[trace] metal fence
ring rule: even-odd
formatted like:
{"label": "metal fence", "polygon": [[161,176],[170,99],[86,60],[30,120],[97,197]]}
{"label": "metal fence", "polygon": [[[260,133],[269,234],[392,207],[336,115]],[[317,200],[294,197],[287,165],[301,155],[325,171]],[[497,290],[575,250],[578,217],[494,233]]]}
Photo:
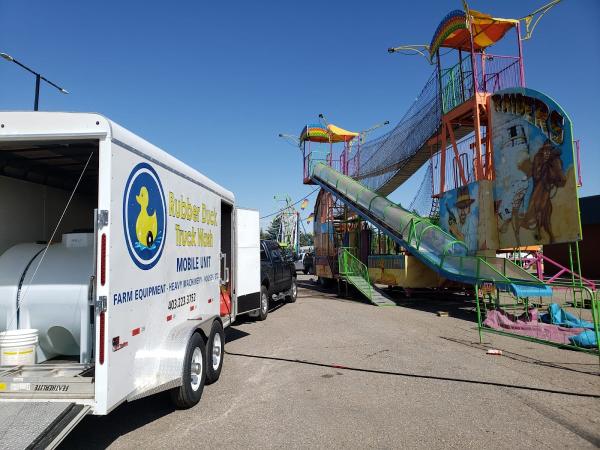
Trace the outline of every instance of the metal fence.
{"label": "metal fence", "polygon": [[552,297],[546,299],[533,297],[521,298],[499,292],[483,283],[476,285],[476,296],[479,334],[482,339],[482,333],[494,333],[549,345],[594,353],[600,355],[600,304],[598,291],[593,291],[585,286],[574,286],[569,283],[552,283]]}

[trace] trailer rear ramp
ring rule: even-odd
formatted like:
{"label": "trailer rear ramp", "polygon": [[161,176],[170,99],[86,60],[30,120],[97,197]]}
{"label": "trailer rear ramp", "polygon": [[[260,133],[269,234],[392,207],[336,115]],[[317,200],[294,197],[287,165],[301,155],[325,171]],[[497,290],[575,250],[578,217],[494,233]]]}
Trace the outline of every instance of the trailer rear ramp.
{"label": "trailer rear ramp", "polygon": [[85,363],[70,363],[63,361],[62,363],[14,366],[0,368],[0,399],[4,400],[0,409],[0,449],[36,449],[55,448],[91,410],[94,394],[93,365]]}
{"label": "trailer rear ramp", "polygon": [[35,449],[54,449],[83,418],[90,411],[91,406],[78,404],[71,402],[28,402],[16,401],[3,403],[0,412],[0,448],[8,450]]}
{"label": "trailer rear ramp", "polygon": [[377,227],[430,268],[445,278],[466,284],[479,285],[484,282],[494,284],[499,290],[510,292],[517,297],[547,297],[552,295],[552,289],[520,267],[505,258],[474,256],[468,254],[466,245],[426,219],[408,211],[384,197],[379,195],[352,178],[344,175],[322,163],[317,163],[310,174],[313,181],[345,203],[360,216]]}

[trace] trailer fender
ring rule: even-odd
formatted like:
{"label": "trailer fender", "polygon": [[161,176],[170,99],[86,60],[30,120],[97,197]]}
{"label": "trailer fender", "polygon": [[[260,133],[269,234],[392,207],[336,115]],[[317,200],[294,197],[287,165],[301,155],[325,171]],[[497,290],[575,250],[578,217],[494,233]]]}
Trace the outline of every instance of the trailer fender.
{"label": "trailer fender", "polygon": [[200,333],[205,342],[210,333],[214,320],[220,320],[218,316],[211,316],[207,318],[188,320],[174,327],[160,347],[145,358],[144,365],[149,368],[158,366],[158,370],[146,370],[153,376],[146,378],[142,376],[136,381],[136,389],[127,397],[127,401],[133,401],[157,393],[181,386],[186,347],[192,335],[196,332]]}

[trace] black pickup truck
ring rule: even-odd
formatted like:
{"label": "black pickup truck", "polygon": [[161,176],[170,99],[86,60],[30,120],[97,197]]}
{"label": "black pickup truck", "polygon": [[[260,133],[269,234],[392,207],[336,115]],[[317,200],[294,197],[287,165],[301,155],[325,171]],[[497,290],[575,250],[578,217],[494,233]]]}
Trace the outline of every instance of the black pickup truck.
{"label": "black pickup truck", "polygon": [[287,257],[276,240],[262,240],[260,249],[261,269],[261,308],[258,316],[258,320],[262,320],[266,319],[268,313],[270,301],[274,299],[279,300],[283,298],[290,303],[296,301],[297,295],[296,273],[293,261]]}

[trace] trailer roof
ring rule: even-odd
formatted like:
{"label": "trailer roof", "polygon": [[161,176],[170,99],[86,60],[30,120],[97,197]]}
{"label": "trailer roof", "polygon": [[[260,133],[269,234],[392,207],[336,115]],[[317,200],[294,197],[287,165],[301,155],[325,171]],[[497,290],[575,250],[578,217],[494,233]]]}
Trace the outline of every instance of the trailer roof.
{"label": "trailer roof", "polygon": [[166,169],[193,180],[234,204],[234,196],[232,192],[224,188],[196,170],[192,168],[168,153],[118,124],[99,114],[93,113],[37,112],[0,112],[0,142],[23,141],[56,141],[62,139],[76,140],[81,139],[101,139],[108,138],[116,145],[134,152],[162,166]]}

